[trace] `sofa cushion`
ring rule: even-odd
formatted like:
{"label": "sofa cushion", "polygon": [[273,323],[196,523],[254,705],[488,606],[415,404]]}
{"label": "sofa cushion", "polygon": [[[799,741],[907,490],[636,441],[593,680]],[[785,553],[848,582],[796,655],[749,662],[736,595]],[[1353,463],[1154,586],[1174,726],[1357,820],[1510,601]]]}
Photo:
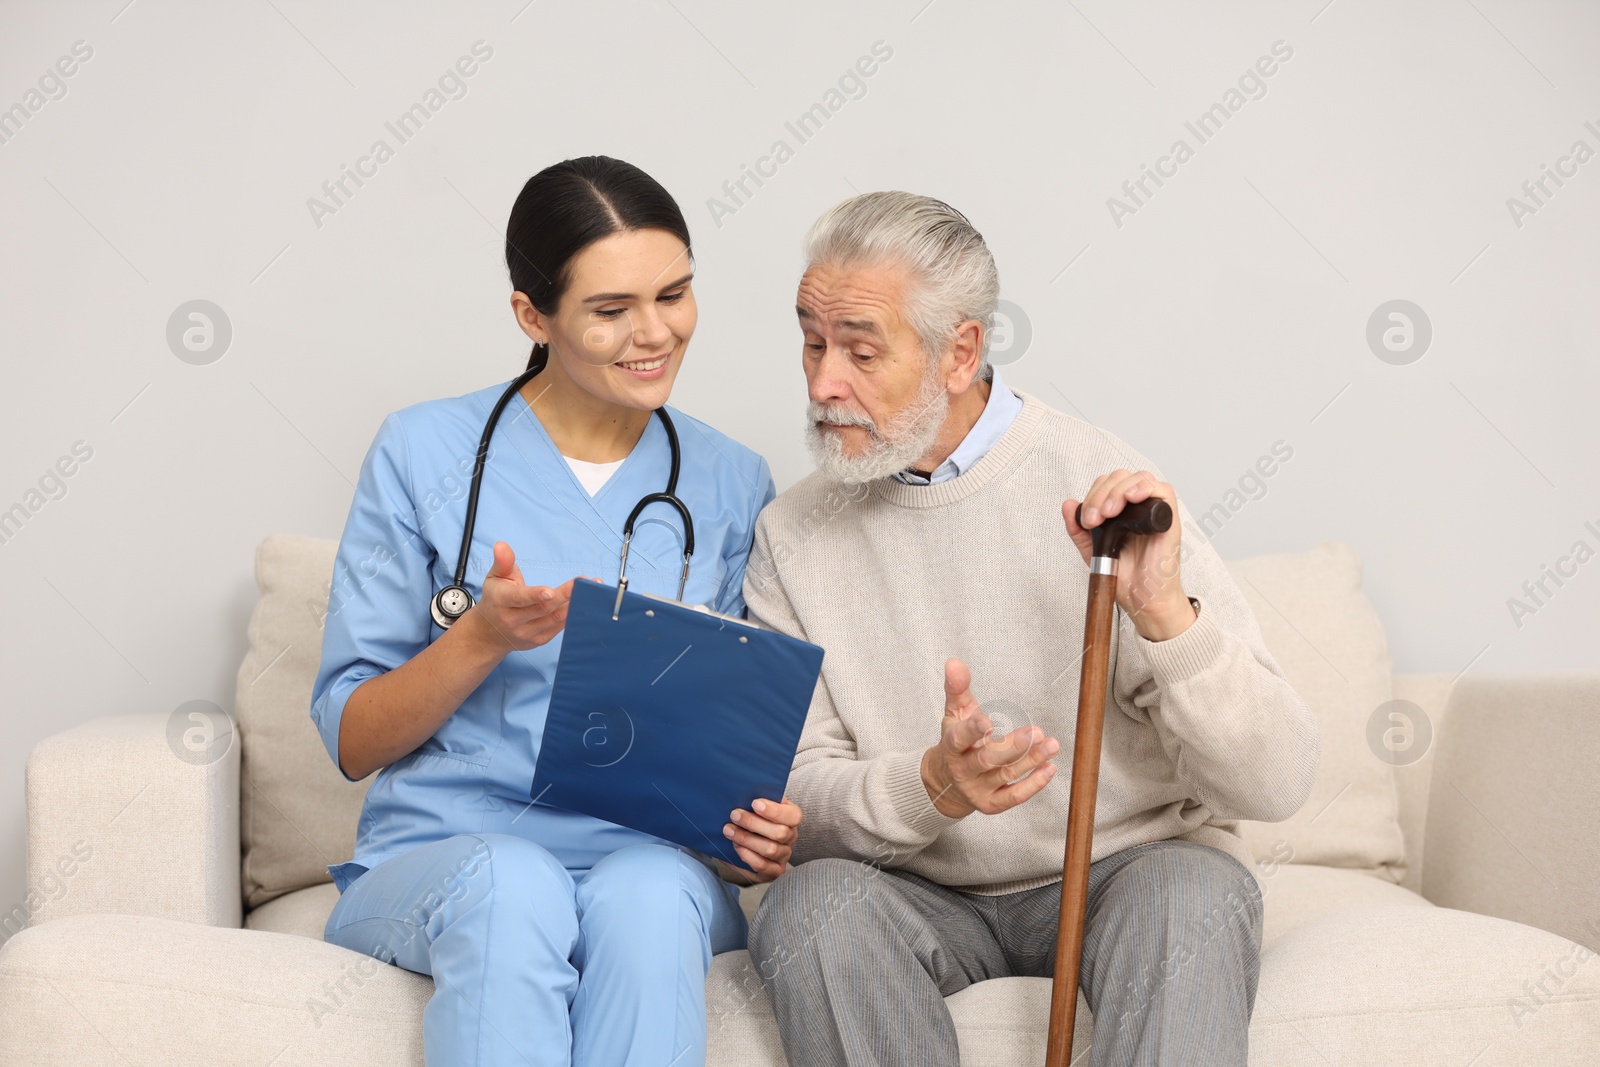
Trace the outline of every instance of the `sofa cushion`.
{"label": "sofa cushion", "polygon": [[1415,892],[1399,886],[1388,880],[1362,871],[1306,864],[1285,864],[1273,871],[1264,871],[1260,881],[1264,902],[1263,946],[1269,946],[1304,923],[1315,920],[1327,912],[1340,909],[1433,908],[1433,904]]}
{"label": "sofa cushion", "polygon": [[21,931],[0,950],[0,1061],[9,1064],[270,1064],[274,1067],[422,1064],[422,1012],[433,991],[433,980],[323,941],[294,935],[220,928],[151,917],[84,915],[61,918]]}
{"label": "sofa cushion", "polygon": [[361,806],[371,779],[351,784],[330,760],[310,715],[311,692],[321,655],[322,619],[327,609],[336,541],[274,534],[261,543],[256,554],[256,579],[261,594],[249,624],[249,647],[237,674],[235,706],[241,743],[240,791],[241,813],[242,890],[247,910],[293,890],[331,881],[325,866],[351,859]]}
{"label": "sofa cushion", "polygon": [[1229,570],[1253,610],[1266,645],[1294,688],[1316,715],[1322,732],[1322,760],[1310,797],[1297,813],[1281,823],[1240,822],[1240,830],[1259,862],[1275,864],[1286,861],[1365,870],[1398,883],[1406,873],[1393,762],[1378,758],[1368,740],[1369,721],[1391,698],[1392,668],[1382,624],[1361,588],[1362,562],[1353,548],[1340,542],[1325,542],[1305,552],[1254,557],[1226,563]]}
{"label": "sofa cushion", "polygon": [[[322,941],[292,934],[226,929],[145,917],[92,915],[68,917],[22,931],[0,949],[0,1015],[7,1023],[0,1035],[0,1063],[33,1063],[233,1064],[281,1067],[335,1063],[348,1067],[423,1066],[422,1012],[434,989],[432,979]],[[1032,999],[1009,996],[1005,981],[952,998],[963,1049],[1005,1049],[1016,1040],[1002,1029],[1035,1007]],[[785,1065],[764,992],[761,1013],[741,1021],[758,1025],[758,1036],[710,1017],[709,1065]],[[735,973],[748,956],[743,951],[716,956],[713,973]],[[976,1053],[963,1063],[981,1065],[1017,1062]],[[1087,1036],[1093,1020],[1080,1002],[1080,1032]]]}
{"label": "sofa cushion", "polygon": [[[1328,1063],[1394,1062],[1411,1065],[1586,1064],[1600,1041],[1600,966],[1590,951],[1555,934],[1504,920],[1434,906],[1415,893],[1369,873],[1317,865],[1285,864],[1263,872],[1264,918],[1261,974],[1250,1034],[1252,1064],[1321,1067]],[[946,1000],[956,1022],[964,1067],[998,1067],[1043,1060],[1051,982],[1036,978],[1006,978],[976,984]],[[771,1005],[746,951],[715,956],[707,981],[710,1067],[785,1067]],[[250,923],[259,929],[298,929],[317,939],[338,896],[329,885],[286,896],[252,913]],[[1075,1039],[1080,1053],[1092,1039],[1093,1018],[1081,993]],[[0,1011],[5,1010],[10,957],[0,955]],[[121,920],[103,917],[110,930]]]}
{"label": "sofa cushion", "polygon": [[281,895],[254,909],[245,916],[244,924],[247,929],[298,935],[318,940],[322,940],[327,921],[340,897],[338,888],[330,881]]}
{"label": "sofa cushion", "polygon": [[[1251,1028],[1251,1063],[1378,1063],[1458,1065],[1591,1064],[1600,1041],[1600,968],[1593,952],[1558,935],[1510,921],[1427,904],[1408,890],[1392,887],[1412,900],[1341,905],[1336,894],[1317,909],[1303,907],[1265,935],[1257,1000]],[[1363,877],[1344,870],[1332,873],[1346,879]],[[1325,870],[1302,867],[1296,874]]]}
{"label": "sofa cushion", "polygon": [[[1589,1065],[1600,1042],[1600,966],[1590,951],[1555,934],[1499,919],[1434,906],[1382,877],[1348,869],[1290,863],[1267,875],[1261,972],[1250,1030],[1251,1067],[1325,1067],[1329,1064],[1401,1063],[1411,1067],[1482,1067],[1530,1064]],[[1043,1062],[1052,983],[1043,978],[1005,978],[976,984],[946,1000],[956,1021],[963,1067],[998,1067]],[[715,956],[708,985],[711,1067],[783,1067],[770,1001],[760,990],[746,952]],[[1081,997],[1074,1051],[1080,1056],[1092,1039],[1093,1019]]]}

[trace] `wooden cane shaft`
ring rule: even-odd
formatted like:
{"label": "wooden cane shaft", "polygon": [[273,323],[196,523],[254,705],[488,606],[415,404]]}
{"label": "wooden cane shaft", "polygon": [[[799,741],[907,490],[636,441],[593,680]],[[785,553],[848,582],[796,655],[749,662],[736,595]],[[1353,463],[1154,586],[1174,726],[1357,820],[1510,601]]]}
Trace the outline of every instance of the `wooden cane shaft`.
{"label": "wooden cane shaft", "polygon": [[1090,573],[1069,806],[1047,1050],[1046,1067],[1068,1067],[1072,1045],[1083,942],[1099,768],[1116,584],[1116,574]]}

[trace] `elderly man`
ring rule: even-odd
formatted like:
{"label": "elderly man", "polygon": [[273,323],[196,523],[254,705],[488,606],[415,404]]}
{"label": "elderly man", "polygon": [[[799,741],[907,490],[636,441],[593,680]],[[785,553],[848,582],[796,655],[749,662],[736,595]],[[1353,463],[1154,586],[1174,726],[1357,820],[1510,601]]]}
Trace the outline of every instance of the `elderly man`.
{"label": "elderly man", "polygon": [[[751,955],[772,998],[788,1060],[796,1067],[959,1064],[956,1034],[943,998],[985,978],[1052,974],[1069,790],[1054,761],[1074,735],[1091,528],[1132,502],[1160,496],[1180,518],[1167,533],[1132,538],[1122,556],[1080,979],[1096,1025],[1090,1064],[1244,1064],[1258,972],[1263,902],[1258,874],[1233,821],[1286,819],[1306,800],[1321,756],[1319,727],[1264,646],[1252,614],[1213,548],[1180,546],[1188,514],[1153,465],[1114,436],[1007,386],[985,355],[1000,285],[984,239],[957,210],[927,197],[891,191],[858,196],[833,207],[811,229],[797,303],[809,392],[808,441],[819,470],[777,498],[760,516],[744,589],[751,618],[828,650],[787,791],[806,813],[790,872],[773,884],[751,927]],[[1115,379],[1140,389],[1132,367]]]}

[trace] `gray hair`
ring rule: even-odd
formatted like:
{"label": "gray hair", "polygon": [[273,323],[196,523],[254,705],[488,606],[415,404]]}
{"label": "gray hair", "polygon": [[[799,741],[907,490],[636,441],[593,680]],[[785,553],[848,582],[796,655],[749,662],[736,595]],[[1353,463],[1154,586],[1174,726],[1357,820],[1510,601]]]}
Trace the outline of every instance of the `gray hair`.
{"label": "gray hair", "polygon": [[979,357],[978,376],[984,373],[999,291],[998,271],[983,237],[959,211],[935,198],[899,191],[881,191],[858,195],[834,205],[813,224],[805,240],[806,269],[819,264],[850,266],[902,265],[912,276],[903,313],[919,339],[924,355],[931,360],[944,351],[954,338],[956,324],[971,319],[983,325],[983,342]]}

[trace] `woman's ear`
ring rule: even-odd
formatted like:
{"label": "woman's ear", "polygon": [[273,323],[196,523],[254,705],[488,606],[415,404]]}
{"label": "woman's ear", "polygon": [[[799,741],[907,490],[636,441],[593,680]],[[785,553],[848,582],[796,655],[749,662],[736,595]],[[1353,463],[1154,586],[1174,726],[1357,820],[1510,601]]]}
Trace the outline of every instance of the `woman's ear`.
{"label": "woman's ear", "polygon": [[514,315],[521,329],[535,344],[548,344],[550,332],[547,317],[535,307],[524,293],[516,291],[511,294],[510,300]]}

